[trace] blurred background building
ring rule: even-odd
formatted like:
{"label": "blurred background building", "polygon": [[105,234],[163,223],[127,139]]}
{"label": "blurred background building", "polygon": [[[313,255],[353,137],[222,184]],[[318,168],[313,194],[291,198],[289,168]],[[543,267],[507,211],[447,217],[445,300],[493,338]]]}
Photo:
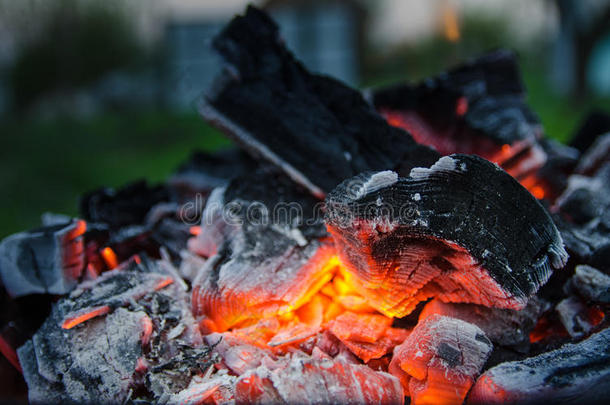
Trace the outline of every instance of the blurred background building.
{"label": "blurred background building", "polygon": [[[214,34],[235,14],[243,11],[249,0],[0,0],[0,184],[4,198],[0,202],[0,236],[35,225],[43,209],[75,213],[77,197],[86,190],[104,185],[115,186],[140,176],[153,181],[163,179],[195,148],[211,149],[229,145],[228,141],[198,118],[192,107],[193,100],[210,84],[214,74],[221,66],[210,46]],[[253,0],[253,4],[265,8],[277,20],[286,43],[310,70],[331,75],[360,88],[399,81],[418,80],[500,45],[517,50],[532,107],[539,115],[549,136],[567,141],[585,114],[594,109],[610,110],[610,0]]]}

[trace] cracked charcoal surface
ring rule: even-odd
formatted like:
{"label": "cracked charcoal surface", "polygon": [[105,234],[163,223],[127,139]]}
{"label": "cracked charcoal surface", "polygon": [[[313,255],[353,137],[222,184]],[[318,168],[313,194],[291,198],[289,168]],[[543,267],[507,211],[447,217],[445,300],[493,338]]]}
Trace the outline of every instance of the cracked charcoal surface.
{"label": "cracked charcoal surface", "polygon": [[261,157],[280,167],[294,180],[306,187],[316,196],[322,197],[341,181],[363,171],[393,169],[402,166],[405,171],[416,165],[431,164],[439,155],[425,146],[417,145],[407,132],[389,126],[362,97],[360,93],[329,77],[309,73],[284,46],[275,23],[261,11],[250,6],[244,16],[236,17],[212,43],[228,64],[228,68],[216,81],[214,88],[201,99],[199,110],[205,119],[222,130],[241,144],[255,157]]}
{"label": "cracked charcoal surface", "polygon": [[392,183],[377,175],[364,174],[345,181],[327,196],[326,224],[334,239],[339,255],[370,305],[389,315],[404,316],[413,310],[417,302],[436,296],[445,301],[477,303],[488,306],[517,309],[524,307],[529,296],[548,280],[553,268],[561,268],[567,260],[561,237],[546,211],[532,196],[511,177],[496,166],[476,156],[455,155],[442,158],[429,169],[421,168],[413,169],[409,178],[398,178]]}
{"label": "cracked charcoal surface", "polygon": [[603,403],[610,389],[610,329],[606,329],[577,344],[567,344],[558,349],[521,361],[503,363],[488,370],[478,379],[469,396],[468,403],[476,404],[509,403]]}

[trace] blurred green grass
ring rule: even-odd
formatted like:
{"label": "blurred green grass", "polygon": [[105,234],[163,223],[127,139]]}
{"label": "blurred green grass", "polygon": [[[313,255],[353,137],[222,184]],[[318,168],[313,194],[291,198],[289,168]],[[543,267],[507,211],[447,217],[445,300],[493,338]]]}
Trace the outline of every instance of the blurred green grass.
{"label": "blurred green grass", "polygon": [[180,114],[156,111],[105,114],[87,119],[58,118],[49,120],[15,120],[0,122],[0,187],[2,194],[0,201],[0,237],[39,225],[41,214],[48,211],[77,215],[79,196],[89,190],[104,186],[116,187],[141,178],[154,182],[161,182],[196,149],[214,150],[231,144],[222,134],[205,124],[197,114]]}

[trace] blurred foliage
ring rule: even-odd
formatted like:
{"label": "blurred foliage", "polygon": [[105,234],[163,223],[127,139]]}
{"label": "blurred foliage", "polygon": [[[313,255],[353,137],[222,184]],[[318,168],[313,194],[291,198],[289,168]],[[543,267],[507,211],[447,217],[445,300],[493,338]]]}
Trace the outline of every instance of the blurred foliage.
{"label": "blurred foliage", "polygon": [[179,114],[156,111],[116,114],[107,114],[87,119],[56,118],[49,120],[16,120],[0,123],[1,142],[0,153],[0,187],[3,197],[0,201],[0,238],[12,233],[39,225],[41,214],[48,211],[76,215],[79,196],[84,192],[104,186],[116,187],[141,178],[154,182],[162,181],[195,150],[213,150],[231,145],[226,138],[203,122],[196,114]]}
{"label": "blurred foliage", "polygon": [[14,107],[18,111],[23,111],[33,104],[41,95],[57,91],[69,91],[90,84],[112,70],[132,65],[143,57],[144,51],[139,44],[128,15],[115,1],[107,0],[96,2],[79,2],[75,0],[58,0],[50,3],[50,8],[46,14],[35,19],[42,25],[36,30],[35,35],[21,48],[9,73],[9,85],[11,89]]}

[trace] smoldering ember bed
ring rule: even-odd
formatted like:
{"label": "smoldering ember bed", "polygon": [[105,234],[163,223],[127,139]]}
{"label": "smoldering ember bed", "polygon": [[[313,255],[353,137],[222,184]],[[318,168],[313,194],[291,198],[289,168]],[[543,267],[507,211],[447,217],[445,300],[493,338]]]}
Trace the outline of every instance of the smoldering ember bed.
{"label": "smoldering ember bed", "polygon": [[243,16],[235,17],[212,42],[226,66],[196,104],[202,117],[236,142],[237,148],[214,153],[196,153],[162,184],[131,183],[120,189],[101,189],[82,195],[80,219],[47,213],[41,227],[7,237],[0,245],[3,329],[0,338],[0,351],[25,377],[30,402],[119,403],[361,403],[468,404],[560,402],[577,404],[608,401],[610,394],[610,209],[610,133],[599,137],[584,154],[547,138],[534,112],[528,106],[515,55],[508,50],[496,50],[419,83],[405,83],[359,92],[334,79],[307,71],[285,46],[275,23],[263,12],[250,6]]}

